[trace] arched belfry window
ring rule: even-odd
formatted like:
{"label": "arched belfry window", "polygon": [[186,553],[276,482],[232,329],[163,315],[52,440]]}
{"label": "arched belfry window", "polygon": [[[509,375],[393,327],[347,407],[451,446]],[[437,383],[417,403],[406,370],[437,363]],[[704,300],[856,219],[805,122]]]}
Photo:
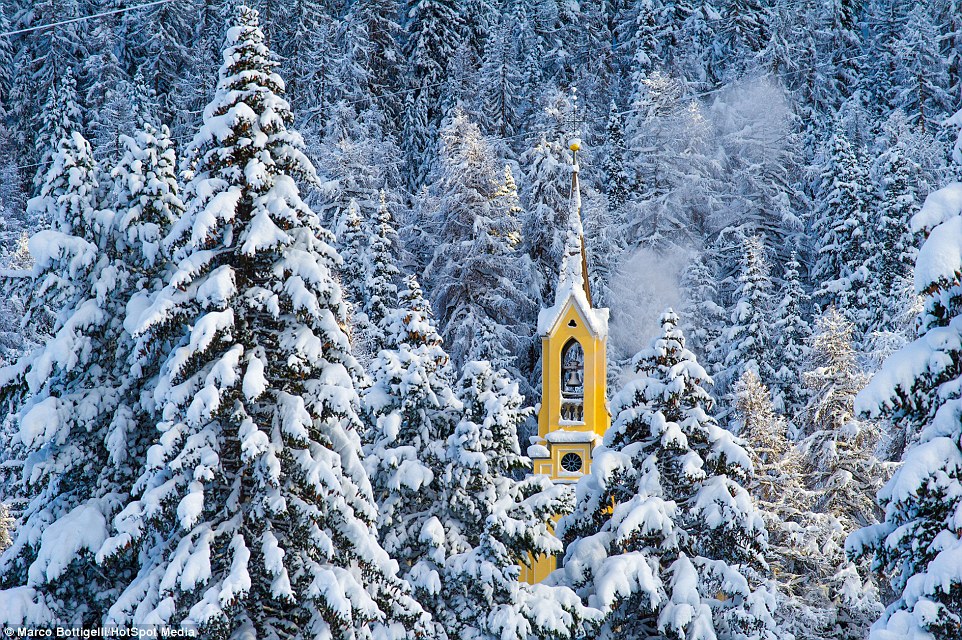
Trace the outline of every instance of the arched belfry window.
{"label": "arched belfry window", "polygon": [[561,355],[561,419],[570,422],[584,422],[584,352],[579,342],[573,338],[564,345]]}

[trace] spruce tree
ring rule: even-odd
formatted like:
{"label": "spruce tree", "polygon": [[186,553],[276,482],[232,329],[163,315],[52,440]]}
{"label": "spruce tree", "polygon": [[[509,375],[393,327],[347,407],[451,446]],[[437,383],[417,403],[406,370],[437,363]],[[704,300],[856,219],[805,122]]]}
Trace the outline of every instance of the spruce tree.
{"label": "spruce tree", "polygon": [[6,504],[0,503],[0,552],[9,547],[12,542],[11,534],[15,525],[15,520],[10,515],[9,507]]}
{"label": "spruce tree", "polygon": [[124,430],[133,427],[122,408],[129,371],[113,357],[122,336],[123,299],[119,292],[125,261],[111,259],[112,212],[101,210],[96,199],[98,170],[88,142],[76,131],[62,138],[38,195],[29,202],[33,217],[48,220],[51,228],[36,232],[28,242],[34,261],[34,293],[25,312],[32,321],[52,317],[51,338],[5,370],[0,396],[16,423],[4,457],[21,468],[8,489],[24,506],[13,542],[0,557],[0,616],[6,624],[97,626],[110,599],[117,596],[117,581],[99,568],[93,558],[108,534],[108,525],[125,499],[132,470],[125,462]]}
{"label": "spruce tree", "polygon": [[526,180],[523,194],[526,209],[525,228],[528,232],[525,236],[525,250],[533,264],[534,283],[540,296],[540,306],[547,306],[553,301],[558,267],[561,263],[564,247],[564,233],[567,226],[570,192],[570,153],[564,145],[543,135],[536,145],[526,151],[522,158],[523,165],[526,169]]}
{"label": "spruce tree", "polygon": [[512,137],[517,133],[520,122],[520,93],[521,75],[512,41],[511,23],[508,16],[502,16],[496,24],[486,42],[479,71],[480,86],[479,90],[481,123],[484,132],[503,138]]}
{"label": "spruce tree", "polygon": [[756,236],[744,237],[738,276],[738,283],[734,292],[729,327],[724,338],[725,351],[724,370],[724,382],[732,385],[746,369],[755,372],[763,383],[768,383],[774,378],[774,370],[770,355],[772,345],[771,320],[771,308],[772,286],[768,264],[761,239]]}
{"label": "spruce tree", "polygon": [[392,0],[362,0],[352,5],[350,11],[364,24],[367,40],[369,44],[365,61],[368,93],[378,101],[378,106],[391,124],[400,122],[401,107],[403,102],[397,94],[402,85],[404,60],[401,48],[403,29],[397,21],[397,3]]}
{"label": "spruce tree", "polygon": [[374,348],[382,348],[387,345],[383,336],[387,329],[387,315],[393,300],[397,295],[396,280],[400,274],[395,255],[398,241],[384,191],[382,189],[376,216],[366,224],[367,249],[363,257],[363,268],[364,276],[362,296],[364,310],[370,323],[376,328],[378,337]]}
{"label": "spruce tree", "polygon": [[611,210],[618,211],[626,202],[630,193],[631,183],[627,168],[627,148],[624,128],[621,116],[613,100],[610,105],[606,129],[606,151],[602,164],[605,180],[604,187]]}
{"label": "spruce tree", "polygon": [[122,67],[115,53],[117,45],[111,26],[105,21],[100,21],[91,32],[92,48],[91,55],[85,60],[83,69],[87,88],[84,103],[88,115],[86,128],[96,155],[108,161],[115,161],[122,151],[119,141],[120,134],[130,135],[137,126],[137,114],[135,88]]}
{"label": "spruce tree", "polygon": [[36,118],[36,136],[34,140],[35,155],[38,164],[34,177],[34,187],[38,193],[47,177],[47,172],[53,157],[58,152],[60,142],[73,132],[78,130],[82,122],[81,112],[79,107],[75,79],[71,68],[69,66],[58,81],[50,85],[42,111]]}
{"label": "spruce tree", "polygon": [[816,288],[814,298],[821,308],[835,307],[857,326],[860,333],[864,331],[866,302],[862,285],[866,276],[866,233],[870,228],[867,186],[869,178],[866,166],[850,142],[842,120],[838,119],[830,141],[825,150],[817,190],[812,222],[812,229],[816,239],[816,257],[810,274]]}
{"label": "spruce tree", "polygon": [[519,581],[520,565],[536,557],[560,553],[561,543],[551,532],[552,519],[570,508],[568,491],[540,476],[527,475],[523,480],[515,480],[531,463],[521,453],[516,433],[527,416],[516,383],[484,361],[467,362],[456,388],[462,411],[445,449],[445,466],[441,480],[444,514],[421,534],[427,553],[444,562],[439,587],[425,603],[450,637],[469,637],[490,640],[521,640],[528,637],[579,638],[585,634],[584,623],[592,620],[596,612],[586,609],[571,590],[563,586],[544,584],[529,585]]}
{"label": "spruce tree", "polygon": [[776,412],[768,390],[750,369],[743,374],[734,387],[735,400],[734,424],[739,434],[747,440],[755,472],[747,486],[762,513],[769,535],[770,551],[769,556],[774,580],[778,587],[775,617],[780,629],[800,640],[826,640],[836,636],[836,609],[825,587],[838,564],[838,530],[829,516],[814,509],[817,493],[807,488],[801,454],[789,440],[789,424]]}
{"label": "spruce tree", "polygon": [[720,364],[715,360],[721,352],[718,347],[724,328],[728,321],[725,309],[719,304],[720,296],[717,285],[717,280],[705,253],[697,253],[682,274],[681,286],[683,293],[682,317],[685,318],[683,328],[685,334],[689,337],[688,344],[690,348],[709,370],[713,370],[713,365]]}
{"label": "spruce tree", "polygon": [[855,394],[866,384],[866,376],[859,368],[853,346],[853,325],[834,309],[819,317],[811,343],[811,363],[802,378],[811,395],[806,411],[805,439],[799,444],[803,457],[802,465],[810,488],[816,492],[815,509],[830,517],[836,533],[822,543],[823,552],[833,560],[833,569],[821,578],[836,609],[836,636],[853,639],[864,638],[865,631],[882,609],[880,594],[869,574],[867,563],[853,564],[844,559],[842,537],[862,527],[877,523],[881,514],[875,506],[874,499],[887,474],[885,466],[873,455],[879,438],[877,424],[857,420],[854,411]]}
{"label": "spruce tree", "polygon": [[[366,463],[379,509],[379,527],[385,548],[398,560],[403,575],[445,634],[479,638],[573,637],[589,613],[568,589],[518,583],[519,565],[534,556],[558,552],[560,544],[547,529],[550,518],[568,507],[564,491],[541,478],[511,479],[528,464],[521,456],[516,431],[526,415],[515,385],[485,362],[470,362],[461,381],[455,384],[452,368],[415,277],[410,276],[396,308],[388,313],[389,347],[380,352],[371,367],[372,384],[363,393],[369,432]],[[534,613],[539,606],[546,606],[550,616]]]}
{"label": "spruce tree", "polygon": [[778,300],[772,315],[772,321],[774,374],[771,381],[775,409],[787,417],[792,423],[797,423],[795,417],[800,415],[806,403],[807,395],[800,380],[800,373],[808,358],[808,342],[812,332],[809,322],[810,300],[800,280],[797,251],[793,251],[783,273],[781,286],[777,294]]}
{"label": "spruce tree", "polygon": [[432,304],[437,314],[439,326],[456,366],[493,352],[507,354],[508,364],[528,347],[526,333],[533,320],[534,310],[527,280],[527,262],[521,251],[522,236],[516,189],[500,178],[493,152],[464,112],[457,110],[443,131],[440,165],[433,185],[438,197],[438,207],[433,216],[439,230],[438,245],[426,272],[433,290]]}
{"label": "spruce tree", "polygon": [[372,481],[373,495],[378,508],[378,529],[384,549],[400,564],[401,574],[413,587],[415,597],[422,602],[435,597],[444,560],[425,551],[422,537],[434,525],[438,510],[443,508],[442,482],[444,472],[446,440],[453,434],[461,406],[454,392],[454,374],[440,337],[434,326],[430,308],[415,277],[408,276],[395,308],[387,314],[388,346],[378,354],[369,367],[370,385],[364,390],[362,398],[367,425],[365,466]]}
{"label": "spruce tree", "polygon": [[176,263],[163,288],[138,315],[136,332],[169,345],[154,389],[159,435],[148,451],[135,497],[115,522],[117,530],[100,553],[107,559],[133,544],[139,564],[135,578],[113,602],[105,622],[114,624],[151,623],[197,626],[206,637],[224,638],[243,633],[266,637],[296,634],[351,638],[420,632],[420,612],[394,573],[394,566],[376,540],[370,482],[361,463],[355,380],[361,375],[342,329],[346,316],[335,274],[338,257],[316,215],[301,201],[296,182],[317,180],[298,133],[290,128],[293,118],[254,10],[241,6],[228,33],[217,90],[205,113],[205,122],[189,147],[193,177],[186,188],[187,210],[167,237]]}
{"label": "spruce tree", "polygon": [[880,202],[876,205],[875,221],[867,233],[866,296],[868,300],[867,329],[874,332],[901,334],[909,333],[906,310],[912,307],[914,300],[912,289],[911,276],[917,250],[917,239],[910,229],[910,220],[919,208],[917,189],[922,177],[922,170],[914,160],[909,147],[911,132],[904,115],[895,111],[886,122],[883,131],[883,150],[880,156],[877,169],[880,186]]}
{"label": "spruce tree", "polygon": [[959,335],[960,268],[957,247],[962,228],[962,209],[957,205],[962,188],[955,183],[929,196],[919,213],[912,220],[912,231],[928,234],[915,263],[915,291],[925,299],[917,339],[886,360],[882,368],[857,398],[856,409],[868,417],[890,415],[899,427],[909,432],[912,443],[902,456],[902,464],[877,495],[885,517],[881,523],[867,527],[848,537],[848,552],[874,558],[873,565],[885,573],[896,597],[869,633],[870,640],[913,635],[944,640],[957,639],[962,619],[962,568],[956,560],[962,548],[962,525],[957,517],[962,485],[962,429],[956,415],[961,357]]}
{"label": "spruce tree", "polygon": [[[84,31],[87,26],[87,21],[76,21],[53,28],[39,29],[20,35],[17,39],[19,46],[11,68],[13,75],[10,95],[12,120],[17,141],[24,149],[34,145],[39,131],[46,131],[45,124],[52,116],[51,107],[57,94],[66,99],[65,92],[70,90],[65,75],[69,69],[75,69],[82,63],[87,53]],[[20,3],[20,11],[13,17],[18,29],[68,21],[87,13],[79,0],[39,0],[31,3]],[[42,162],[43,166],[35,173],[34,192],[39,191],[50,158],[56,151],[63,130],[44,136],[42,147],[37,148],[32,162]],[[79,118],[73,121],[79,125]]]}
{"label": "spruce tree", "polygon": [[405,13],[409,20],[406,26],[408,36],[405,44],[404,55],[407,62],[407,92],[404,110],[402,142],[406,157],[409,189],[413,191],[422,186],[427,179],[433,155],[432,149],[441,121],[450,103],[443,91],[449,63],[461,46],[464,30],[463,17],[453,0],[408,0]]}
{"label": "spruce tree", "polygon": [[192,16],[196,17],[196,0],[172,0],[165,3],[122,14],[121,18],[122,30],[127,36],[124,41],[122,62],[129,69],[135,69],[142,75],[150,89],[158,97],[163,114],[170,117],[177,106],[174,90],[178,79],[193,64],[203,65],[206,61],[191,59],[190,44],[195,32]]}
{"label": "spruce tree", "polygon": [[703,386],[712,381],[687,348],[675,314],[670,309],[661,316],[662,334],[634,358],[635,377],[618,393],[613,403],[614,422],[600,447],[595,448],[591,473],[578,482],[575,511],[561,520],[558,530],[568,544],[561,581],[574,587],[588,604],[602,610],[606,616],[596,637],[775,638],[771,596],[759,582],[768,543],[762,518],[744,487],[753,467],[741,441],[719,426],[711,414],[713,400]]}

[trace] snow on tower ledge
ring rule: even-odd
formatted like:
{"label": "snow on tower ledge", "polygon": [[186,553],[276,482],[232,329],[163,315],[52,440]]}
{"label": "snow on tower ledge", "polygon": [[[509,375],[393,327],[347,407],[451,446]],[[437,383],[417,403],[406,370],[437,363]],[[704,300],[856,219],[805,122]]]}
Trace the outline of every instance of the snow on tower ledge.
{"label": "snow on tower ledge", "polygon": [[609,313],[608,309],[592,309],[588,294],[584,264],[585,260],[581,214],[581,201],[579,177],[580,169],[576,154],[581,145],[580,139],[574,138],[568,143],[572,153],[572,179],[568,223],[558,285],[556,291],[554,305],[539,312],[538,325],[538,333],[542,336],[549,335],[568,308],[569,304],[575,305],[580,315],[584,318],[593,334],[603,339],[607,338]]}

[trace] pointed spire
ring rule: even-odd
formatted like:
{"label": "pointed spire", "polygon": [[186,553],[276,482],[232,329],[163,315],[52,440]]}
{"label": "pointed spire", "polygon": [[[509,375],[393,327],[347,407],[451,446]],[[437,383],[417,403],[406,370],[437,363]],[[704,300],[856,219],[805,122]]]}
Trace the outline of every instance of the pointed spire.
{"label": "pointed spire", "polygon": [[577,153],[581,145],[581,140],[577,137],[573,137],[569,142],[569,147],[572,152],[572,176],[567,229],[558,290],[559,294],[575,288],[583,288],[590,306],[591,303],[590,286],[587,277],[587,269],[581,215],[581,198],[579,176],[580,170]]}

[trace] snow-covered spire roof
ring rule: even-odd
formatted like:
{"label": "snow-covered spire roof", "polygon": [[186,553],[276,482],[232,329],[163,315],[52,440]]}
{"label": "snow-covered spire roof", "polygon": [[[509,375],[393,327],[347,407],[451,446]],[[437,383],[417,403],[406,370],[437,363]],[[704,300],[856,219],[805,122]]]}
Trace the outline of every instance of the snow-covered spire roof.
{"label": "snow-covered spire roof", "polygon": [[539,313],[538,330],[540,335],[546,335],[551,332],[558,320],[565,311],[569,303],[576,305],[594,334],[600,337],[607,337],[608,309],[592,309],[590,287],[587,275],[587,267],[581,211],[581,198],[579,176],[580,169],[577,154],[581,146],[581,140],[574,136],[569,143],[572,154],[572,177],[567,226],[559,279],[555,294],[555,301],[552,307],[543,310]]}
{"label": "snow-covered spire roof", "polygon": [[587,279],[583,237],[583,227],[581,217],[581,199],[579,177],[580,169],[577,157],[577,153],[581,145],[580,138],[574,137],[569,141],[569,147],[572,152],[572,177],[565,245],[557,291],[559,295],[566,289],[577,287],[584,289],[589,304],[591,299],[589,285]]}

